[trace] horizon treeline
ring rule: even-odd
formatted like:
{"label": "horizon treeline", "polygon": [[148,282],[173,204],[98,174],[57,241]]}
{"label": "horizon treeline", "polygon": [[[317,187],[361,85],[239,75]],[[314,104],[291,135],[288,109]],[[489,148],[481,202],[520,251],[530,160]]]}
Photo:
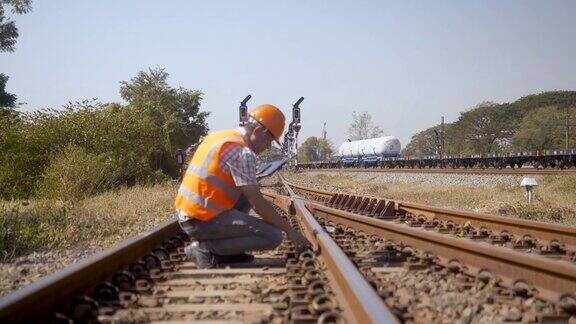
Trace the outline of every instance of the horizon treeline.
{"label": "horizon treeline", "polygon": [[[569,134],[569,148],[576,148],[576,91],[552,91],[525,96],[511,103],[502,103],[484,102],[462,113],[456,122],[444,124],[445,134],[445,154],[472,154],[535,150],[564,149],[566,145],[566,124],[568,120]],[[437,151],[438,135],[442,131],[439,124],[413,135],[410,142],[404,149],[402,153],[406,156],[435,155]]]}
{"label": "horizon treeline", "polygon": [[44,109],[30,113],[18,113],[14,108],[2,107],[0,118],[0,200],[37,198],[74,200],[122,186],[151,183],[178,176],[180,171],[175,155],[177,149],[186,147],[196,142],[209,131],[205,120],[209,113],[200,111],[201,91],[170,87],[167,82],[168,74],[161,67],[140,72],[129,81],[121,82],[120,93],[127,104],[113,103],[101,103],[95,100],[69,103],[60,109]]}

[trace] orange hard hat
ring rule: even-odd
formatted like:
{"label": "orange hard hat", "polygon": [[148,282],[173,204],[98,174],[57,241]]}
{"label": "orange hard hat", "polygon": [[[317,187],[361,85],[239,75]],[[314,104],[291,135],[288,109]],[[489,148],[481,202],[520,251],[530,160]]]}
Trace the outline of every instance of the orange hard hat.
{"label": "orange hard hat", "polygon": [[253,118],[267,129],[274,137],[277,142],[280,138],[284,130],[285,124],[285,117],[283,113],[275,106],[270,104],[263,104],[258,106],[251,110],[249,114]]}

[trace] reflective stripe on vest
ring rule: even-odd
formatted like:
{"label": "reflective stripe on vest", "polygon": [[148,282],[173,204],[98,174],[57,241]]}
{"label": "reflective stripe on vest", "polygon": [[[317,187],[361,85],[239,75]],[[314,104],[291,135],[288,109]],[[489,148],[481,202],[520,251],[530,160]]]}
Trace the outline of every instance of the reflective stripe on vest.
{"label": "reflective stripe on vest", "polygon": [[199,196],[193,193],[188,191],[187,189],[182,186],[181,186],[178,192],[183,195],[187,199],[200,205],[208,209],[214,210],[214,211],[219,213],[224,211],[227,209],[216,205],[209,200],[205,198]]}
{"label": "reflective stripe on vest", "polygon": [[193,165],[189,165],[187,172],[189,172],[204,180],[217,187],[228,194],[228,195],[234,199],[238,199],[240,196],[240,192],[234,187],[230,186],[219,178],[209,173],[207,167],[203,168],[204,167],[198,167]]}

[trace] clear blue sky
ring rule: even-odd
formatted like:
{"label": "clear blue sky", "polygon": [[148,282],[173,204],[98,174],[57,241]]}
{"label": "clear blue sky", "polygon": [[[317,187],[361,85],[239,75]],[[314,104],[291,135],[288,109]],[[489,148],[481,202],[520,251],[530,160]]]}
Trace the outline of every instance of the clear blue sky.
{"label": "clear blue sky", "polygon": [[69,101],[97,98],[104,102],[120,101],[119,82],[134,77],[138,71],[151,67],[164,67],[170,75],[169,84],[204,91],[203,109],[212,112],[208,122],[212,130],[237,125],[237,105],[246,94],[253,94],[251,104],[276,103],[289,115],[292,102],[304,95],[301,140],[312,135],[320,135],[323,121],[327,122],[328,136],[338,146],[345,138],[352,111],[368,111],[388,135],[398,136],[404,146],[413,134],[438,122],[443,114],[448,122],[456,120],[460,112],[486,100],[500,102],[513,101],[524,95],[557,89],[576,90],[576,1],[198,1],[152,1],[134,0],[62,1],[35,0],[32,13],[14,17],[20,30],[16,53],[0,53],[0,71],[10,76],[8,91],[16,94],[26,110],[61,106]]}

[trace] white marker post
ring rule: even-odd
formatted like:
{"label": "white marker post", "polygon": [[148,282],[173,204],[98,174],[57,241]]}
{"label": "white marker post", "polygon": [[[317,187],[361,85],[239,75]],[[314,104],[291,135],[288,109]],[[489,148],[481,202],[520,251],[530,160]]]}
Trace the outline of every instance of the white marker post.
{"label": "white marker post", "polygon": [[528,204],[532,204],[533,192],[533,188],[538,185],[538,184],[535,178],[524,177],[521,182],[520,186],[525,187],[526,191],[527,201],[528,199]]}

